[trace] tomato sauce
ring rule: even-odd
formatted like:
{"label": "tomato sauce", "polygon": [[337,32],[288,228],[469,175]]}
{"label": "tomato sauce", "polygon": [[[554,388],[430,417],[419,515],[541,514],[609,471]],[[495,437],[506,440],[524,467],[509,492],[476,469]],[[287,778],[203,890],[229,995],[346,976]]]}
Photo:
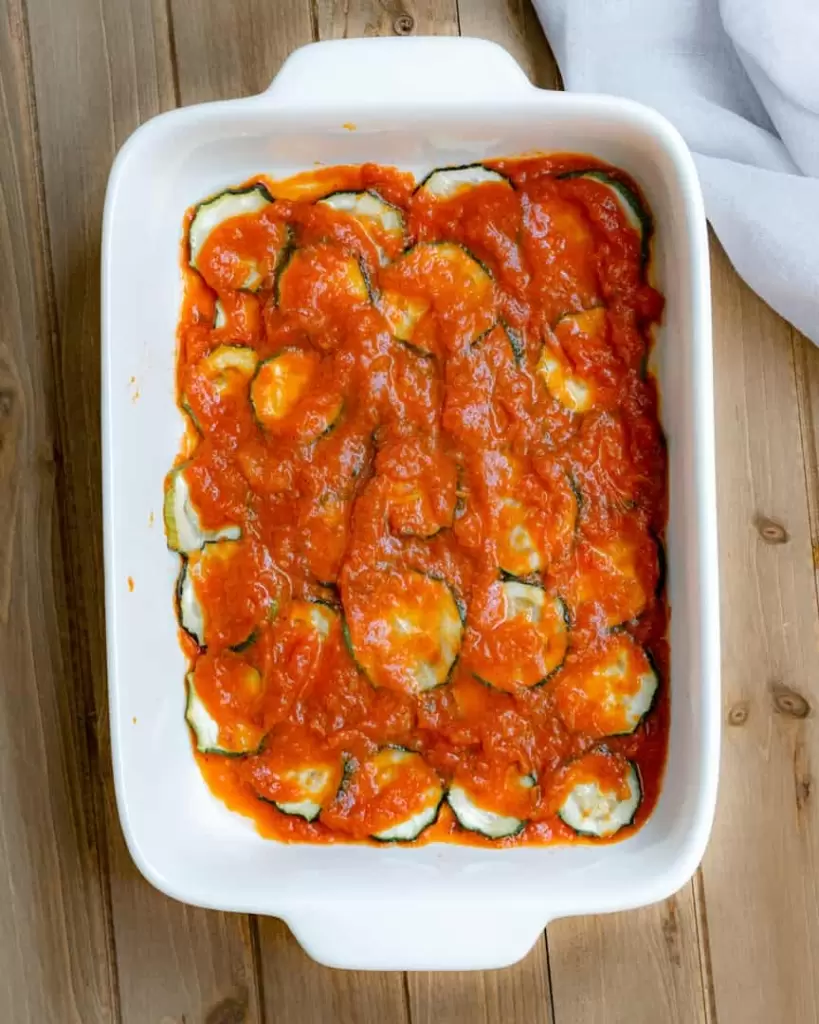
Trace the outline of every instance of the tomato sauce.
{"label": "tomato sauce", "polygon": [[[237,757],[196,753],[211,790],[231,808],[253,818],[261,834],[285,841],[367,841],[431,786],[462,780],[494,810],[526,821],[518,835],[493,840],[461,828],[446,802],[418,840],[510,845],[584,841],[556,815],[571,764],[588,751],[614,752],[637,765],[643,798],[633,822],[616,834],[625,837],[650,815],[661,786],[669,730],[668,621],[662,550],[667,514],[666,455],[655,379],[646,372],[652,325],[660,319],[664,300],[648,282],[644,240],[600,180],[566,173],[596,168],[640,194],[627,176],[585,155],[553,154],[491,162],[507,181],[487,182],[443,198],[427,194],[408,173],[382,166],[323,168],[282,182],[259,177],[274,200],[259,213],[235,217],[211,232],[194,271],[183,253],[185,295],[178,332],[177,394],[190,423],[179,453],[203,530],[239,525],[241,553],[210,570],[197,591],[208,621],[207,650],[181,631],[201,698],[224,736],[258,734],[260,753]],[[630,735],[609,735],[606,714],[577,688],[599,655],[623,633],[634,639],[661,681],[652,707]],[[432,592],[453,595],[457,654],[435,686],[414,691],[404,670],[414,656],[434,673],[435,615],[392,671],[378,610],[426,601]],[[254,413],[250,382],[206,362],[220,345],[246,346],[263,362],[292,349],[301,391],[275,423]],[[504,581],[519,580],[545,590],[556,633],[545,640],[503,615]],[[403,238],[315,201],[322,195],[370,189],[402,213]],[[274,806],[298,799],[282,765],[327,764],[321,813],[311,822]],[[385,746],[421,754],[399,778],[378,783],[368,765]],[[289,609],[318,599],[337,615],[326,637]],[[251,263],[263,282],[255,292],[238,290]],[[356,628],[370,647],[370,659],[352,656]],[[415,317],[411,339],[398,339],[407,316]],[[456,248],[475,259],[441,263]],[[558,362],[544,363],[544,345]],[[531,778],[525,790],[509,780]],[[360,624],[351,605],[366,609]]]}

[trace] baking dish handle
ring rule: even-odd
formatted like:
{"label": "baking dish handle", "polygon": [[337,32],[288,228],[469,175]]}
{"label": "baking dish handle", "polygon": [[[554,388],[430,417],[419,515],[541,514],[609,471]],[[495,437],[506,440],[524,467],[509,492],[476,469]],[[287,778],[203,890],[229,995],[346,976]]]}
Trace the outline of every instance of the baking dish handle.
{"label": "baking dish handle", "polygon": [[313,106],[330,109],[349,107],[357,103],[414,106],[422,101],[495,100],[518,96],[534,88],[516,61],[499,45],[482,39],[458,37],[411,37],[407,38],[369,38],[325,41],[306,45],[293,52],[260,99],[280,105]]}
{"label": "baking dish handle", "polygon": [[491,969],[510,965],[523,958],[532,948],[547,924],[543,908],[500,906],[494,908],[481,900],[467,904],[434,904],[344,903],[312,907],[287,917],[287,923],[299,943],[313,959],[328,966],[349,969],[396,970],[454,970]]}

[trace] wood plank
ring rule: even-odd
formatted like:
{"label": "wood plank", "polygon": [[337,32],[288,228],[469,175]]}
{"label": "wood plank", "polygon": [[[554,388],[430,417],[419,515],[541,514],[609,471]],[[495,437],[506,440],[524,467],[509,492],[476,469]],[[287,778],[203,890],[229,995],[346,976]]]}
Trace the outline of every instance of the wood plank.
{"label": "wood plank", "polygon": [[243,0],[239,18],[234,6],[221,0],[170,0],[180,101],[184,104],[231,98],[258,93],[269,85],[282,63],[292,50],[315,39],[310,0]]}
{"label": "wood plank", "polygon": [[[502,1020],[511,1024],[539,1024],[548,1020],[548,972],[545,944],[542,938],[527,958],[510,970],[498,972],[409,973],[406,978],[412,1024],[442,1021],[466,1021],[473,1022]],[[318,38],[345,38],[363,35],[426,34],[453,35],[458,33],[458,11],[454,2],[447,0],[430,0],[426,3],[391,2],[387,0],[348,0],[342,6],[327,0],[318,0]],[[493,9],[496,3],[485,5]]]}
{"label": "wood plank", "polygon": [[[689,886],[663,905],[629,914],[555,922],[548,930],[548,953],[555,1021],[560,1024],[576,1021],[603,1022],[652,1020],[699,1021],[704,1013],[697,934],[697,920],[693,889]],[[560,86],[559,72],[529,0],[458,0],[461,33],[493,40],[506,48],[518,61],[535,84],[551,89]],[[645,966],[638,973],[627,968],[634,962]],[[663,1007],[664,1016],[652,1017],[652,1009]],[[639,1017],[641,1006],[647,1016]]]}
{"label": "wood plank", "polygon": [[474,36],[491,40],[500,44],[515,58],[535,85],[548,89],[560,88],[560,74],[539,21],[529,0],[457,0],[461,33],[466,36]]}
{"label": "wood plank", "polygon": [[524,960],[513,966],[499,971],[409,973],[407,977],[412,1024],[497,1024],[548,1024],[551,1020],[547,957],[545,944],[541,939]]}
{"label": "wood plank", "polygon": [[[814,785],[819,757],[816,709],[819,704],[819,660],[817,656],[817,605],[791,329],[743,286],[718,249],[714,257],[718,453],[723,635],[723,694],[725,725],[719,805],[713,836],[703,867],[716,1005],[720,1021],[761,1020],[805,1024],[819,1020],[819,813]],[[815,353],[805,351],[809,380],[803,380],[802,397],[812,396],[810,411],[815,414]],[[815,436],[805,436],[809,464],[815,464]],[[810,489],[816,506],[815,478]]]}
{"label": "wood plank", "polygon": [[355,38],[364,36],[421,35],[457,35],[458,31],[456,0],[345,0],[341,4],[334,0],[315,0],[316,34],[319,39]]}
{"label": "wood plank", "polygon": [[399,972],[362,972],[334,970],[317,964],[306,956],[282,921],[263,917],[259,921],[262,983],[268,1020],[295,1024],[409,1024],[410,1020],[404,989],[404,976]]}
{"label": "wood plank", "polygon": [[98,845],[94,803],[83,783],[92,772],[84,724],[91,711],[91,692],[81,684],[68,647],[63,547],[56,517],[64,495],[54,411],[54,370],[50,350],[51,322],[47,287],[48,271],[41,245],[43,230],[27,25],[21,0],[0,0],[0,119],[4,127],[4,143],[0,150],[0,381],[0,660],[4,685],[0,686],[0,931],[0,1020],[10,1021],[110,1022],[117,1014],[116,979],[110,938],[104,860]]}
{"label": "wood plank", "polygon": [[108,172],[115,150],[141,121],[175,103],[166,9],[163,0],[125,0],[112,6],[91,0],[29,0],[34,79],[41,137],[44,188],[54,283],[56,395],[66,481],[63,524],[69,590],[64,604],[72,610],[71,642],[77,675],[93,688],[97,711],[87,722],[94,754],[86,785],[96,788],[111,875],[111,897],[123,1021],[138,1022],[201,1020],[225,1007],[241,1006],[248,1022],[259,1019],[248,921],[187,909],[158,894],[138,875],[124,846],[114,804],[107,721],[100,507],[99,388],[99,243],[102,206]]}
{"label": "wood plank", "polygon": [[[309,1],[278,5],[252,0],[247,18],[257,42],[241,42],[232,38],[233,18],[228,7],[217,0],[173,0],[179,90],[182,102],[211,100],[258,92],[267,86],[290,51],[314,38]],[[323,1024],[330,1021],[342,1024],[375,1024],[408,1022],[402,974],[339,972],[320,966],[307,957],[284,924],[269,918],[257,921],[259,958],[265,1014],[270,1021],[284,1020],[296,1024]],[[193,22],[192,31],[181,29]]]}
{"label": "wood plank", "polygon": [[558,921],[548,927],[548,939],[555,1022],[559,1024],[654,1024],[690,1024],[708,1020],[700,977],[700,959],[695,908],[691,886],[686,886],[682,891],[662,904],[632,912]]}

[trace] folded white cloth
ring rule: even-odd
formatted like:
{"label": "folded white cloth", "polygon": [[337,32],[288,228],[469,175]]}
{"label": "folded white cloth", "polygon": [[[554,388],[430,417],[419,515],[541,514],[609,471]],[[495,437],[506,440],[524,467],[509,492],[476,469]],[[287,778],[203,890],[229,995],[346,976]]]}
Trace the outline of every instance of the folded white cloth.
{"label": "folded white cloth", "polygon": [[819,0],[534,0],[568,90],[612,93],[638,100],[659,110],[678,128],[694,153],[704,193],[708,217],[737,271],[772,307],[819,345]]}

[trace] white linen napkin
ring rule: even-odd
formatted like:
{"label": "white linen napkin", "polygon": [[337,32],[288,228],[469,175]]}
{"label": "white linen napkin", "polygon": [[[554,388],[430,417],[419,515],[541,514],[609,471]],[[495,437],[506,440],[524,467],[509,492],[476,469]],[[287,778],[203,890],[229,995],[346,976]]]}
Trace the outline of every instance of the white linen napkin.
{"label": "white linen napkin", "polygon": [[694,153],[704,193],[708,217],[737,271],[772,307],[819,345],[819,0],[533,0],[569,91],[617,93],[659,109],[679,130]]}

